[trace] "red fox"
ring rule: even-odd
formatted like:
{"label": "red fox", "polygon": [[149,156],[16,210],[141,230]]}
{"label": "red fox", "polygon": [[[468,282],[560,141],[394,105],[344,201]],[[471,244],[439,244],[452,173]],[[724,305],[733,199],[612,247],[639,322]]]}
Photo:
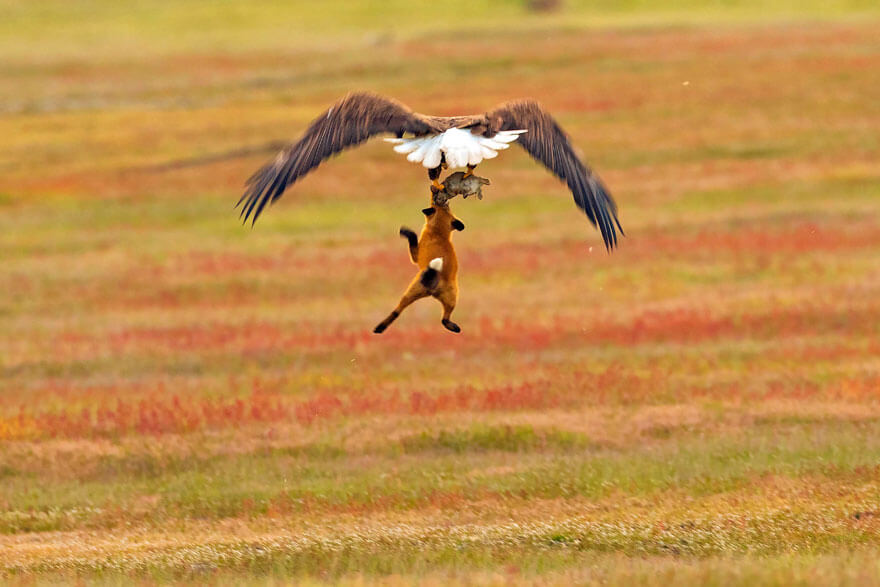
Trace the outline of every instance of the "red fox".
{"label": "red fox", "polygon": [[458,295],[457,271],[458,267],[456,255],[451,240],[451,234],[453,230],[461,231],[465,228],[464,224],[453,216],[447,204],[440,205],[435,202],[431,207],[421,211],[426,215],[425,224],[419,237],[411,230],[401,226],[400,235],[408,240],[411,259],[421,269],[405,292],[396,308],[380,323],[374,328],[374,333],[382,333],[400,314],[405,308],[418,299],[429,296],[436,298],[443,306],[442,325],[456,334],[461,331],[460,327],[449,319],[456,304]]}

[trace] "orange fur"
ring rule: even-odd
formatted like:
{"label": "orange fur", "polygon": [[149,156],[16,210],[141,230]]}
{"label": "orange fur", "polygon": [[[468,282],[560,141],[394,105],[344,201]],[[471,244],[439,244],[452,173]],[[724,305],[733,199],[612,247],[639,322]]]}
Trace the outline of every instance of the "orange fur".
{"label": "orange fur", "polygon": [[[458,299],[458,285],[457,280],[458,262],[451,240],[452,230],[463,230],[464,225],[452,215],[448,205],[435,204],[424,210],[426,214],[425,224],[415,244],[413,232],[403,226],[400,233],[410,241],[410,254],[413,261],[419,268],[419,272],[407,288],[396,308],[374,329],[374,333],[381,333],[396,319],[405,308],[418,299],[431,296],[437,299],[443,306],[442,324],[448,329],[454,332],[460,332],[460,327],[449,319]],[[432,260],[438,258],[443,260],[442,268],[438,271],[429,267]]]}

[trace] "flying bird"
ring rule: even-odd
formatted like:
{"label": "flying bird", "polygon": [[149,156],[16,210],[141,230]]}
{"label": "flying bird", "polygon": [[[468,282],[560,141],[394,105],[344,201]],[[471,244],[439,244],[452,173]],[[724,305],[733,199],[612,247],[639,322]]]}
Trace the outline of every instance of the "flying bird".
{"label": "flying bird", "polygon": [[502,103],[484,114],[447,117],[431,116],[418,113],[396,100],[379,95],[361,92],[347,95],[312,122],[302,137],[279,152],[275,159],[257,170],[246,182],[246,190],[237,205],[242,205],[241,217],[255,221],[268,203],[277,200],[288,187],[332,155],[359,144],[376,135],[387,133],[396,136],[385,139],[395,144],[394,150],[407,156],[408,161],[420,163],[426,168],[435,193],[445,187],[439,180],[442,170],[448,168],[467,168],[466,178],[482,160],[492,158],[515,142],[569,186],[576,204],[600,231],[607,249],[611,250],[617,243],[617,231],[623,232],[617,217],[616,204],[597,175],[578,158],[567,135],[553,118],[535,100],[519,100]]}

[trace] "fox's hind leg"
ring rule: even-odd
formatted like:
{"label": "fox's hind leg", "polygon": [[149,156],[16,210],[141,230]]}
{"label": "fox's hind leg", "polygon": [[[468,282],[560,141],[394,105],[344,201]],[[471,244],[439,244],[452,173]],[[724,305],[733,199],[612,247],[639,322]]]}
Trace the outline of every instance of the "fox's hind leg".
{"label": "fox's hind leg", "polygon": [[433,294],[436,299],[442,304],[444,312],[443,311],[442,323],[444,327],[453,332],[457,333],[461,332],[461,328],[455,323],[450,320],[451,314],[455,307],[457,300],[457,292],[455,288],[451,287],[447,287]]}
{"label": "fox's hind leg", "polygon": [[404,294],[396,308],[380,323],[374,328],[373,332],[378,334],[384,332],[387,327],[398,317],[407,306],[417,300],[430,295],[427,289],[423,286],[418,276]]}

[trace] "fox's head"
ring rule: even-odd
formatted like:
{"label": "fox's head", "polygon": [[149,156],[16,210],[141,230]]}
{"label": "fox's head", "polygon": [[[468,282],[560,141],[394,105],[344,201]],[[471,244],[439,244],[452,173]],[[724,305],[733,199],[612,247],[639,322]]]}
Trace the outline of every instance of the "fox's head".
{"label": "fox's head", "polygon": [[453,216],[448,205],[439,205],[435,203],[430,207],[422,210],[426,217],[425,224],[441,233],[447,234],[454,230],[460,231],[465,229],[463,222]]}

